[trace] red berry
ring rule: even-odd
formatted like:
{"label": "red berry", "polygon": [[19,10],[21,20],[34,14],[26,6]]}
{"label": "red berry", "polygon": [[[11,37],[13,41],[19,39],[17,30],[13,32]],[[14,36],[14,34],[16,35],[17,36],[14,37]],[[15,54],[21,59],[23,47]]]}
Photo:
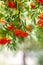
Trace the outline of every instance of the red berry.
{"label": "red berry", "polygon": [[15,27],[11,24],[6,26],[7,29],[11,30]]}
{"label": "red berry", "polygon": [[8,7],[11,8],[16,8],[16,3],[12,1],[9,1],[8,3]]}
{"label": "red berry", "polygon": [[43,0],[39,0],[37,1],[41,4],[43,4]]}
{"label": "red berry", "polygon": [[38,25],[42,27],[43,27],[43,20],[39,19],[41,20],[38,20]]}

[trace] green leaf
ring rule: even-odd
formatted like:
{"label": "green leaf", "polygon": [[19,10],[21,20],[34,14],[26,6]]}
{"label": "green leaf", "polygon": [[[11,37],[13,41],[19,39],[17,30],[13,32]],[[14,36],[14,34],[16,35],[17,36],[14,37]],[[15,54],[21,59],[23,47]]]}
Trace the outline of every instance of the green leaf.
{"label": "green leaf", "polygon": [[1,12],[0,14],[0,18],[2,18],[4,16]]}

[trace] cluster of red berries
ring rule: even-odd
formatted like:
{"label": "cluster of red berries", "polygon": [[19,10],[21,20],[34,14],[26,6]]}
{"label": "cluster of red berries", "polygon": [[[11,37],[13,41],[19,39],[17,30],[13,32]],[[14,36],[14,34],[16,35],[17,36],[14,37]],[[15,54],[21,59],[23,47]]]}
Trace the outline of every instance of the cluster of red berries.
{"label": "cluster of red berries", "polygon": [[10,42],[11,40],[10,39],[2,38],[0,40],[0,44],[4,45],[5,44]]}
{"label": "cluster of red berries", "polygon": [[28,35],[28,33],[18,29],[14,29],[14,33],[16,36],[27,37]]}
{"label": "cluster of red berries", "polygon": [[43,13],[39,15],[39,19],[40,18],[38,21],[38,25],[42,27],[43,27]]}
{"label": "cluster of red berries", "polygon": [[13,31],[16,36],[25,37],[29,36],[28,35],[28,33],[23,31],[19,29],[15,29],[13,25],[10,25],[6,27],[8,29],[12,31]]}
{"label": "cluster of red berries", "polygon": [[[27,37],[28,35],[28,33],[23,31],[19,29],[14,29],[13,25],[12,24],[7,26],[6,25],[6,29],[7,29],[14,32],[15,35],[21,37]],[[2,45],[10,42],[12,40],[8,39],[8,41],[6,38],[2,38],[1,40],[0,38],[0,44],[2,44]]]}

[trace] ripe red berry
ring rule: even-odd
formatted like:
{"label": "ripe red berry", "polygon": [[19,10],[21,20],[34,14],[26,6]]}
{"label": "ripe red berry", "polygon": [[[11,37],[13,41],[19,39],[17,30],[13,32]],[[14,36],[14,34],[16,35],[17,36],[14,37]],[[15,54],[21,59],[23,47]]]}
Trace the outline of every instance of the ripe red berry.
{"label": "ripe red berry", "polygon": [[11,8],[16,8],[16,3],[12,1],[9,1],[8,3],[8,7]]}
{"label": "ripe red berry", "polygon": [[43,4],[43,0],[39,0],[37,1],[41,4]]}
{"label": "ripe red berry", "polygon": [[42,27],[43,27],[43,20],[39,19],[41,20],[38,20],[38,25]]}

